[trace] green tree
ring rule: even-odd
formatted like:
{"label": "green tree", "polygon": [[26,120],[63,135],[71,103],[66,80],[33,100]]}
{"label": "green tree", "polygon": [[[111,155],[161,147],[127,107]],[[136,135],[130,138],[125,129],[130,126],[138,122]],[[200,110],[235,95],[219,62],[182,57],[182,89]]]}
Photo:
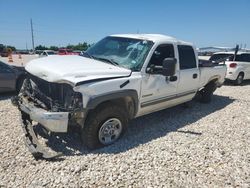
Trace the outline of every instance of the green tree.
{"label": "green tree", "polygon": [[68,49],[72,49],[73,51],[74,45],[69,44],[65,47]]}
{"label": "green tree", "polygon": [[9,46],[9,44],[6,48],[13,50],[11,51],[16,51],[16,48],[13,46]]}
{"label": "green tree", "polygon": [[[84,43],[78,43],[77,45],[69,44],[64,48],[75,50],[86,51],[91,45],[86,42],[82,42]],[[59,47],[55,46],[50,46],[49,48],[45,46],[41,45],[39,45],[35,47],[35,50],[49,50],[47,49],[51,50],[58,51]],[[60,47],[63,48],[65,47]]]}
{"label": "green tree", "polygon": [[35,47],[35,50],[48,50],[48,47],[40,45],[39,45]]}
{"label": "green tree", "polygon": [[50,46],[50,48],[49,49],[54,51],[58,51],[59,48],[56,46]]}
{"label": "green tree", "polygon": [[86,42],[82,42],[84,43],[79,43],[76,45],[68,44],[66,47],[66,48],[74,50],[86,51],[90,45]]}

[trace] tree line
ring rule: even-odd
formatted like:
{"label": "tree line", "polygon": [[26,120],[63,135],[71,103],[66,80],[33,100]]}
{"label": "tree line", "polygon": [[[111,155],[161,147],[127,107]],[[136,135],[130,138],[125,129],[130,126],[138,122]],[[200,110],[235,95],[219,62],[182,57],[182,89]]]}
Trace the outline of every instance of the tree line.
{"label": "tree line", "polygon": [[[86,51],[91,45],[86,42],[82,42],[84,43],[79,43],[76,45],[74,45],[70,44],[64,47],[60,47],[61,48],[65,48],[75,50]],[[59,47],[58,46],[52,46],[48,47],[43,45],[39,45],[35,47],[35,50],[51,50],[58,51]]]}
{"label": "tree line", "polygon": [[16,51],[16,48],[13,46],[0,44],[0,52],[7,51]]}

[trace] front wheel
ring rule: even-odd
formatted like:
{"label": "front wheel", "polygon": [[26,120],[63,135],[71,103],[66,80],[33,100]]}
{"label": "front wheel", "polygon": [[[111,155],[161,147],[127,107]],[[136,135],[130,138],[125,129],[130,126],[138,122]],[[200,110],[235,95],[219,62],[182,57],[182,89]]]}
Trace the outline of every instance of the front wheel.
{"label": "front wheel", "polygon": [[87,118],[84,126],[81,133],[81,138],[84,144],[85,145],[90,149],[94,149],[102,147],[108,145],[112,144],[120,138],[126,129],[127,127],[128,120],[128,116],[126,112],[122,107],[113,104],[109,104],[107,103],[102,105],[95,110],[91,112]]}

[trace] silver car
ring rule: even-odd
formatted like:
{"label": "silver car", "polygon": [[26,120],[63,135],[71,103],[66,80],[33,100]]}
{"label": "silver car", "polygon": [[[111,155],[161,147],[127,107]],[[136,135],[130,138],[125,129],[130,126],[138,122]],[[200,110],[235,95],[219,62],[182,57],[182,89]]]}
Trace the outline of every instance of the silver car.
{"label": "silver car", "polygon": [[18,91],[22,88],[21,87],[26,75],[25,76],[25,71],[23,67],[21,67],[11,66],[5,63],[0,61],[0,93],[7,92],[15,91],[20,92]]}

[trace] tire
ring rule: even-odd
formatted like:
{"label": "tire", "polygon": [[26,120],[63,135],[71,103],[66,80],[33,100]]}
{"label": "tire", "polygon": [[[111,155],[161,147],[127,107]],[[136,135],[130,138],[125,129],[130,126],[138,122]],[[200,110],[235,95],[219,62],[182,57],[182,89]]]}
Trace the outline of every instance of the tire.
{"label": "tire", "polygon": [[211,82],[207,84],[200,92],[200,102],[203,103],[210,103],[211,101],[211,100],[213,93],[216,89],[216,84],[215,82]]}
{"label": "tire", "polygon": [[241,74],[240,72],[237,78],[234,83],[236,84],[234,85],[241,85],[244,79],[244,73],[241,72]]}
{"label": "tire", "polygon": [[[128,114],[125,109],[117,105],[110,103],[105,103],[99,107],[95,110],[90,112],[85,122],[85,124],[81,131],[81,137],[83,144],[89,148],[90,149],[95,149],[106,146],[112,144],[120,138],[123,134],[127,128],[128,120]],[[107,135],[109,136],[104,136]]]}

